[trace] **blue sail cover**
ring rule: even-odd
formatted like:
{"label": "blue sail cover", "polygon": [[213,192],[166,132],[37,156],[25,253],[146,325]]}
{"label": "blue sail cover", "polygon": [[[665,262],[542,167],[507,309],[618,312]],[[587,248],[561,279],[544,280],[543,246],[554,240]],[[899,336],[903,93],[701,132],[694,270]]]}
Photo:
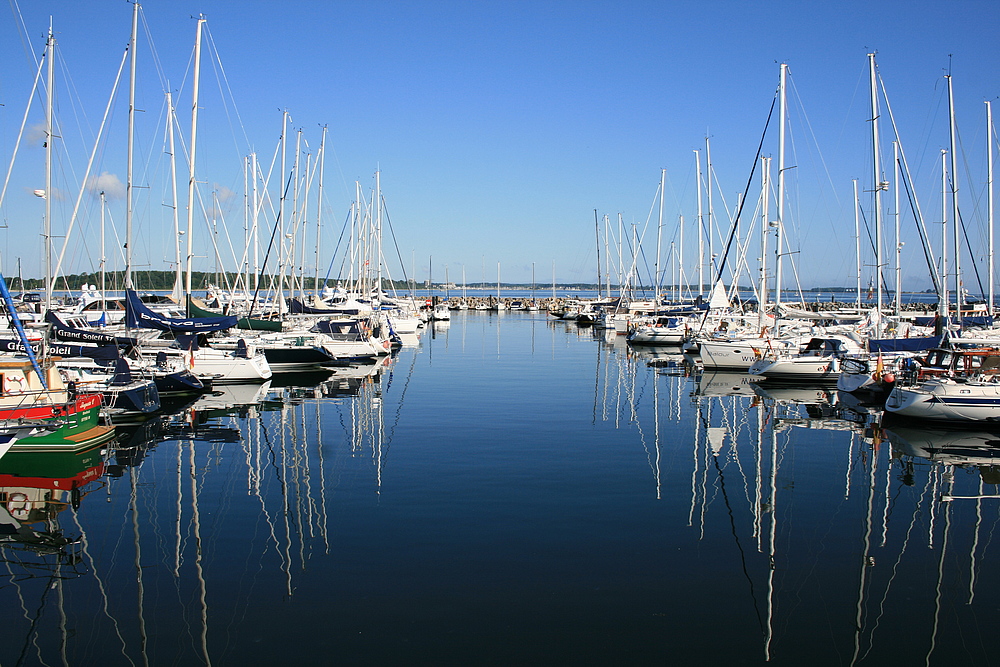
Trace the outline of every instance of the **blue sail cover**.
{"label": "blue sail cover", "polygon": [[126,290],[126,326],[130,328],[146,328],[172,332],[205,333],[232,328],[236,326],[238,318],[234,316],[230,316],[203,318],[169,318],[154,312],[144,305],[135,290]]}
{"label": "blue sail cover", "polygon": [[[963,316],[960,318],[952,317],[948,318],[951,323],[958,323],[964,327],[991,327],[993,324],[993,317],[988,314],[983,316]],[[928,317],[917,317],[913,319],[915,325],[922,326],[935,326],[936,315]]]}
{"label": "blue sail cover", "polygon": [[68,342],[75,342],[92,343],[100,345],[107,345],[112,344],[133,347],[138,345],[137,339],[129,337],[120,337],[108,335],[103,333],[84,330],[67,326],[54,312],[48,311],[45,316],[45,320],[52,325],[52,337],[57,340]]}
{"label": "blue sail cover", "polygon": [[[46,354],[50,356],[57,356],[66,358],[75,357],[86,357],[101,361],[118,359],[120,355],[117,345],[90,346],[86,345],[72,345],[56,343],[50,343],[46,348]],[[21,341],[10,339],[0,339],[0,352],[11,352],[19,354],[26,354],[27,350]],[[42,346],[36,342],[30,342],[30,348],[35,355],[40,354]]]}
{"label": "blue sail cover", "polygon": [[914,352],[927,350],[941,346],[941,336],[931,336],[929,337],[897,338],[889,339],[869,339],[867,343],[870,353],[884,352]]}

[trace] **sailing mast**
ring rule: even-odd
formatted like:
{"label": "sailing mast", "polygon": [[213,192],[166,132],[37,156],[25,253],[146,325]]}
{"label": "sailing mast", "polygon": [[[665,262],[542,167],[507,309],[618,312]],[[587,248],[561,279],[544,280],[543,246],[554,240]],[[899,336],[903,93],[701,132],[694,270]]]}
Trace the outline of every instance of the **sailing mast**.
{"label": "sailing mast", "polygon": [[[942,304],[941,312],[942,316],[942,322],[945,322],[950,310],[950,294],[947,284],[948,261],[947,256],[947,224],[948,220],[947,209],[947,150],[941,149],[941,213],[942,217],[941,258],[941,295],[939,300]],[[935,332],[936,336],[941,332]]]}
{"label": "sailing mast", "polygon": [[202,14],[197,20],[196,36],[194,57],[192,103],[190,148],[189,157],[189,174],[187,219],[186,270],[185,297],[190,297],[192,289],[193,236],[195,193],[195,164],[197,141],[198,100],[200,77],[200,61],[202,30],[206,20]]}
{"label": "sailing mast", "polygon": [[771,158],[767,156],[762,156],[761,185],[761,249],[759,303],[758,308],[758,327],[762,335],[765,327],[767,298],[768,293],[766,261],[767,253],[767,241],[770,229],[769,220],[769,204],[770,170]]}
{"label": "sailing mast", "polygon": [[901,216],[900,207],[900,180],[899,157],[899,144],[895,139],[892,143],[893,149],[894,199],[895,221],[895,292],[896,296],[895,301],[895,314],[898,318],[901,313],[901,252],[903,245],[900,239],[900,220]]}
{"label": "sailing mast", "polygon": [[319,275],[320,267],[319,263],[321,234],[321,224],[324,181],[325,153],[325,145],[328,127],[324,124],[322,132],[318,155],[319,165],[319,173],[317,202],[316,225],[315,273],[314,282],[314,291],[319,297]]}
{"label": "sailing mast", "polygon": [[48,312],[51,308],[53,286],[52,261],[51,210],[52,186],[52,157],[55,134],[53,123],[54,81],[54,54],[56,41],[54,36],[51,20],[47,38],[45,56],[47,60],[47,91],[45,115],[46,120],[44,213],[45,265],[45,308]]}
{"label": "sailing mast", "polygon": [[956,313],[960,320],[962,308],[964,304],[964,297],[962,292],[961,259],[961,250],[960,223],[958,203],[958,192],[959,188],[958,181],[956,132],[952,78],[950,72],[946,77],[948,86],[951,168],[951,199],[953,224],[955,289],[956,293]]}
{"label": "sailing mast", "polygon": [[[612,295],[611,282],[611,267],[609,241],[609,234],[610,230],[609,223],[609,218],[606,213],[603,217],[604,222],[605,240],[604,244],[605,248],[605,269],[606,293],[609,299]],[[620,291],[620,280],[619,282],[619,293]]]}
{"label": "sailing mast", "polygon": [[[706,175],[707,213],[707,232],[709,243],[709,252],[708,256],[709,264],[709,280],[712,281],[716,274],[714,264],[715,260],[714,243],[714,227],[715,223],[714,218],[713,190],[712,183],[713,179],[710,146],[710,138],[705,136],[706,156]],[[714,283],[709,289],[709,294],[715,289]]]}
{"label": "sailing mast", "polygon": [[992,315],[994,311],[994,203],[993,180],[993,125],[991,100],[986,100],[987,110],[987,209],[988,231],[988,295],[989,301],[988,314]]}
{"label": "sailing mast", "polygon": [[132,276],[133,200],[133,160],[136,70],[136,42],[138,22],[139,2],[133,2],[132,26],[129,47],[130,74],[128,120],[127,143],[126,205],[125,279],[124,284],[126,289],[133,289]]}
{"label": "sailing mast", "polygon": [[702,177],[700,161],[700,151],[695,149],[697,179],[697,217],[698,239],[698,288],[699,294],[704,294],[704,280],[703,276],[704,248],[703,220],[702,197],[701,191],[702,187]]}
{"label": "sailing mast", "polygon": [[861,301],[861,276],[862,268],[860,244],[860,204],[857,179],[853,179],[855,229],[856,261],[856,307],[859,314],[862,306]]}
{"label": "sailing mast", "polygon": [[172,101],[172,93],[168,90],[167,97],[168,117],[167,121],[168,137],[168,145],[170,156],[172,199],[175,244],[175,276],[173,296],[179,305],[182,301],[182,291],[183,280],[180,241],[182,233],[179,222],[176,161],[174,135],[175,111]]}
{"label": "sailing mast", "polygon": [[375,246],[373,254],[373,259],[376,264],[376,274],[377,282],[376,287],[378,300],[381,300],[383,275],[382,270],[382,239],[384,210],[380,182],[380,169],[375,172],[376,182],[376,200],[375,204],[376,210]]}
{"label": "sailing mast", "polygon": [[284,275],[283,252],[285,245],[285,217],[287,193],[287,180],[291,176],[287,174],[287,127],[289,120],[288,110],[284,110],[282,117],[282,127],[280,139],[281,165],[281,176],[279,197],[278,232],[278,246],[277,250],[278,262],[278,281],[276,294],[277,312],[281,314],[284,301]]}
{"label": "sailing mast", "polygon": [[873,176],[874,219],[875,233],[875,251],[876,255],[875,278],[877,294],[876,305],[878,316],[876,323],[876,335],[880,335],[882,328],[882,313],[883,295],[882,272],[882,224],[881,193],[883,189],[880,161],[878,119],[879,118],[877,92],[875,60],[875,53],[869,53],[871,112],[871,127],[873,158],[872,162]]}
{"label": "sailing mast", "polygon": [[655,303],[658,307],[661,292],[662,283],[660,262],[662,261],[660,256],[663,221],[664,199],[665,182],[666,170],[661,168],[661,178],[659,186],[660,195],[659,200],[659,208],[657,238],[655,269]]}
{"label": "sailing mast", "polygon": [[775,316],[777,325],[777,319],[780,315],[780,308],[782,301],[782,264],[781,259],[783,236],[784,206],[785,202],[784,189],[785,163],[786,104],[786,91],[787,63],[780,64],[779,91],[780,108],[779,112],[778,185],[777,218],[775,255],[776,259],[775,278]]}
{"label": "sailing mast", "polygon": [[106,291],[106,260],[105,225],[106,201],[105,190],[100,190],[101,214],[100,246],[101,250],[99,266],[100,266],[100,292],[102,316],[102,321],[106,321],[107,304]]}
{"label": "sailing mast", "polygon": [[594,208],[595,222],[595,232],[597,252],[597,297],[599,301],[601,298],[601,290],[602,286],[601,281],[600,243],[600,233],[598,211]]}
{"label": "sailing mast", "polygon": [[100,292],[102,316],[106,321],[107,302],[106,293],[106,260],[105,227],[106,197],[103,189],[99,193],[101,205],[100,255],[100,260],[99,264],[100,270]]}

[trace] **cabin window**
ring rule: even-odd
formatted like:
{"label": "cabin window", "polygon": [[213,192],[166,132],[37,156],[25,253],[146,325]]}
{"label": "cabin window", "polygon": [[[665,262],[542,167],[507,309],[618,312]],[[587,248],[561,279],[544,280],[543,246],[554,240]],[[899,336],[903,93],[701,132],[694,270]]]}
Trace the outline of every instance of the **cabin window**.
{"label": "cabin window", "polygon": [[931,355],[928,365],[938,367],[946,367],[949,365],[952,355],[948,352],[939,351]]}

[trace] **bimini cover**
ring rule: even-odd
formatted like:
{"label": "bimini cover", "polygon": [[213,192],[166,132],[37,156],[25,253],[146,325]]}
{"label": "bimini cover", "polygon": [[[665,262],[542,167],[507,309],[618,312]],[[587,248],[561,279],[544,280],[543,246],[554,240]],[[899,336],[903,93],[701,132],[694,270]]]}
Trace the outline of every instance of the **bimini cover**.
{"label": "bimini cover", "polygon": [[154,312],[142,303],[137,293],[133,290],[126,290],[126,326],[130,328],[139,328],[156,329],[161,331],[194,333],[218,331],[235,327],[238,319],[234,316],[228,316],[205,318],[169,318]]}

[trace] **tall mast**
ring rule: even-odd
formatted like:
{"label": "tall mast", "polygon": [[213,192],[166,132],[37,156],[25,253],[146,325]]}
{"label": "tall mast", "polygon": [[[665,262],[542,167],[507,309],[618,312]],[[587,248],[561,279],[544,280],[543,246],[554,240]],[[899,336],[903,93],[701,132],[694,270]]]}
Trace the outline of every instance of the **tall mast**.
{"label": "tall mast", "polygon": [[761,242],[758,315],[758,326],[762,331],[765,326],[766,309],[768,292],[767,283],[767,268],[766,264],[767,252],[767,241],[770,229],[769,220],[769,199],[771,158],[767,156],[762,156],[761,185]]}
{"label": "tall mast", "polygon": [[715,269],[714,264],[715,255],[714,248],[714,214],[713,193],[712,180],[713,182],[711,155],[710,150],[710,139],[706,136],[705,140],[706,150],[706,183],[707,205],[707,232],[709,243],[709,280],[714,283],[709,287],[709,291],[714,290]]}
{"label": "tall mast", "polygon": [[260,197],[258,191],[258,184],[257,173],[258,169],[256,152],[253,152],[250,157],[251,163],[250,169],[251,173],[253,210],[252,215],[252,229],[251,240],[253,251],[253,289],[255,293],[259,286],[260,269],[259,264],[259,223]]}
{"label": "tall mast", "polygon": [[[375,243],[375,248],[372,254],[375,265],[375,276],[376,282],[375,287],[380,300],[382,297],[382,217],[385,213],[382,209],[382,170],[375,171],[375,210],[376,214]],[[428,278],[430,278],[430,273],[428,272]]]}
{"label": "tall mast", "polygon": [[197,141],[198,100],[200,80],[200,59],[202,31],[205,18],[201,15],[197,21],[195,49],[194,56],[192,103],[190,144],[187,222],[186,267],[185,298],[192,294],[193,235],[195,196],[195,164]]}
{"label": "tall mast", "polygon": [[941,312],[943,317],[947,317],[950,309],[950,292],[948,286],[947,275],[948,271],[947,248],[948,199],[947,194],[948,187],[947,170],[947,150],[941,149],[941,205],[942,227],[941,250],[941,295],[940,300],[942,304]]}
{"label": "tall mast", "polygon": [[679,230],[678,271],[677,275],[678,277],[675,289],[675,301],[679,302],[684,296],[683,290],[685,277],[684,266],[684,216],[680,215],[678,220]]}
{"label": "tall mast", "polygon": [[45,310],[51,309],[53,285],[52,266],[51,206],[52,194],[52,163],[53,147],[55,135],[53,121],[54,83],[54,53],[56,42],[50,22],[46,45],[47,68],[46,126],[45,161],[44,221],[45,257]]}
{"label": "tall mast", "polygon": [[856,260],[856,307],[859,313],[860,313],[862,299],[861,295],[862,283],[862,266],[860,244],[860,203],[857,179],[853,179],[855,230]]}
{"label": "tall mast", "polygon": [[249,257],[251,233],[250,221],[251,217],[250,180],[251,176],[250,167],[250,155],[243,156],[244,184],[243,183],[244,202],[243,210],[244,224],[244,249],[240,264],[237,269],[238,283],[243,285],[244,296],[249,296],[249,282],[250,278]]}
{"label": "tall mast", "polygon": [[101,220],[100,243],[101,250],[100,261],[100,297],[102,301],[101,305],[102,314],[106,313],[107,309],[106,286],[106,282],[105,223],[106,201],[105,191],[100,190],[101,214]]}
{"label": "tall mast", "polygon": [[174,228],[175,262],[175,277],[173,295],[181,304],[183,279],[180,241],[181,233],[179,221],[177,181],[174,133],[175,111],[172,101],[172,93],[167,91],[167,111],[168,147],[170,155],[170,161],[172,196],[173,223]]}
{"label": "tall mast", "polygon": [[702,200],[702,177],[700,159],[700,150],[694,150],[696,158],[697,202],[698,254],[698,289],[700,294],[704,293],[704,281],[703,274],[704,252],[703,217]]}
{"label": "tall mast", "polygon": [[895,314],[899,317],[901,310],[901,252],[903,244],[900,238],[901,217],[900,206],[900,180],[899,157],[899,145],[897,141],[892,141],[893,157],[894,191],[895,231],[894,235],[895,239]]}
{"label": "tall mast", "polygon": [[[603,217],[604,222],[605,256],[605,270],[606,294],[611,298],[612,290],[611,275],[612,271],[610,247],[610,222],[609,217],[606,213]],[[619,296],[621,296],[620,291],[620,279],[619,282]]]}
{"label": "tall mast", "polygon": [[133,2],[132,25],[129,46],[130,76],[127,145],[126,203],[125,286],[128,290],[133,288],[132,277],[133,199],[133,161],[136,67],[136,43],[138,22],[139,2]]}
{"label": "tall mast", "polygon": [[323,207],[324,170],[325,162],[325,144],[328,128],[324,124],[322,132],[319,150],[319,176],[317,202],[316,225],[315,275],[314,284],[314,289],[318,297],[319,287],[319,273],[320,267],[319,263],[320,253],[321,229],[321,219]]}
{"label": "tall mast", "polygon": [[956,312],[961,318],[961,311],[964,304],[964,299],[962,287],[961,264],[961,235],[958,201],[958,192],[957,147],[952,79],[950,72],[946,77],[948,85],[951,169],[951,197],[953,226],[955,287],[956,295]]}
{"label": "tall mast", "polygon": [[621,285],[627,281],[623,266],[623,249],[624,241],[622,221],[622,215],[619,211],[618,216],[618,241],[617,245],[618,255],[619,291],[619,296],[622,296]]}
{"label": "tall mast", "polygon": [[870,74],[871,119],[873,185],[876,265],[875,276],[877,295],[876,305],[879,316],[877,320],[878,335],[881,331],[881,312],[883,300],[882,283],[882,221],[881,198],[882,185],[879,144],[877,85],[876,80],[875,53],[868,54]]}
{"label": "tall mast", "polygon": [[594,208],[595,222],[595,232],[597,248],[596,258],[597,256],[597,296],[599,300],[601,297],[601,274],[600,251],[600,233],[598,211]]}
{"label": "tall mast", "polygon": [[278,313],[282,312],[282,306],[284,302],[284,272],[283,259],[281,250],[285,244],[284,238],[286,199],[286,180],[288,176],[286,172],[287,146],[287,137],[286,133],[289,113],[285,110],[282,115],[282,126],[280,138],[281,164],[281,178],[279,182],[279,194],[278,237],[278,284],[277,291]]}
{"label": "tall mast", "polygon": [[604,226],[605,268],[606,294],[609,299],[612,295],[611,282],[611,266],[610,259],[609,236],[609,218],[607,214],[603,215]]}
{"label": "tall mast", "polygon": [[663,222],[665,178],[666,170],[661,168],[661,179],[659,187],[660,192],[656,255],[655,270],[656,299],[658,300],[661,294],[661,282],[662,284],[660,261],[661,263],[661,243]]}
{"label": "tall mast", "polygon": [[991,101],[986,100],[987,110],[987,208],[988,230],[988,296],[989,300],[988,313],[992,314],[994,310],[994,203],[993,180],[993,126]]}
{"label": "tall mast", "polygon": [[300,165],[302,134],[303,129],[299,128],[296,133],[295,156],[293,162],[293,186],[291,230],[287,235],[288,244],[287,261],[289,276],[289,289],[294,295],[297,283],[301,294],[301,285],[296,276],[296,258],[295,253],[299,229],[303,219],[303,214],[300,208],[300,198],[301,169]]}
{"label": "tall mast", "polygon": [[781,258],[783,238],[783,229],[785,197],[784,192],[785,160],[786,104],[786,90],[787,64],[782,63],[780,67],[779,98],[780,103],[779,112],[778,185],[776,241],[775,254],[776,259],[775,278],[775,317],[778,318],[782,297],[781,293],[782,287],[782,263]]}

